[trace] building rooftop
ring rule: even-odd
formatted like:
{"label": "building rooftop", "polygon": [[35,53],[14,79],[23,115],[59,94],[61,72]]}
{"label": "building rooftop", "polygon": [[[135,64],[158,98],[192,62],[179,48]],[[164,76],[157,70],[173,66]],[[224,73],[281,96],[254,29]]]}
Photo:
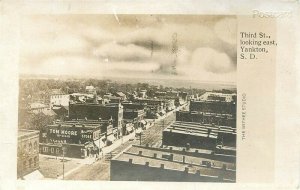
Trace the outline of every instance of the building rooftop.
{"label": "building rooftop", "polygon": [[233,114],[223,113],[215,113],[209,112],[193,111],[183,111],[181,110],[176,112],[183,113],[189,113],[193,115],[193,114],[196,115],[201,115],[203,114],[205,116],[211,116],[220,117],[224,118],[225,117],[229,119],[232,118],[234,118],[234,115]]}
{"label": "building rooftop", "polygon": [[99,121],[95,120],[72,120],[70,121],[58,121],[51,125],[47,125],[47,127],[59,127],[59,126],[63,128],[70,128],[74,127],[79,128],[84,128],[82,127],[93,129],[98,128],[102,125],[110,123],[106,120]]}
{"label": "building rooftop", "polygon": [[116,92],[115,94],[120,97],[125,97],[126,95],[122,92]]}
{"label": "building rooftop", "polygon": [[[228,126],[217,126],[209,124],[203,124],[195,122],[176,121],[165,129],[163,130],[172,132],[171,131],[176,133],[189,134],[196,136],[201,136],[205,137],[216,138],[218,137],[218,133],[223,133],[236,134],[236,129]],[[210,134],[209,132],[210,130]]]}
{"label": "building rooftop", "polygon": [[[132,164],[144,165],[148,164],[150,168],[151,167],[161,168],[163,164],[163,168],[166,169],[184,171],[187,167],[189,173],[193,173],[200,172],[201,175],[213,176],[216,177],[222,174],[227,179],[234,181],[235,177],[236,165],[233,163],[211,159],[207,157],[200,157],[192,156],[183,151],[181,152],[178,151],[174,152],[170,150],[166,149],[149,147],[145,147],[133,145],[124,150],[124,152],[119,154],[115,156],[112,160],[127,162],[132,162]],[[207,166],[207,162],[211,162],[211,166]],[[226,169],[223,168],[226,167]]]}
{"label": "building rooftop", "polygon": [[224,98],[224,101],[227,102],[231,102],[235,99],[232,97],[236,96],[236,93],[226,94],[227,93],[215,92],[206,92],[198,98],[200,99],[198,100],[207,101],[214,101],[214,100],[210,98],[215,97]]}
{"label": "building rooftop", "polygon": [[39,135],[39,131],[37,130],[31,130],[23,129],[19,129],[18,132],[18,138],[23,138],[32,136],[37,135]]}

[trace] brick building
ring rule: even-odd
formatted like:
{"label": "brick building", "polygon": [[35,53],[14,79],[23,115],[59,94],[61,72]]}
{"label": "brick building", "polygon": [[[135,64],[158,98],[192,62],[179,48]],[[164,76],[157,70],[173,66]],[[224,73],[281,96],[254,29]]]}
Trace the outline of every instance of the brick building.
{"label": "brick building", "polygon": [[118,133],[118,136],[122,135],[123,117],[123,106],[120,104],[108,104],[102,105],[104,104],[86,103],[77,103],[73,104],[69,104],[69,119],[72,120],[82,119],[93,120],[97,120],[100,118],[103,120],[112,120],[113,126],[113,127],[117,129]]}
{"label": "brick building", "polygon": [[185,122],[177,121],[163,130],[163,145],[173,146],[186,147],[188,143],[190,147],[215,150],[219,144],[225,147],[232,147],[235,151],[236,143],[236,129],[231,127],[225,126],[217,126],[208,124],[204,124],[193,122]]}
{"label": "brick building", "polygon": [[136,103],[141,104],[145,106],[145,110],[146,114],[145,117],[149,119],[153,119],[156,118],[161,115],[165,113],[166,109],[166,105],[164,100],[158,99],[134,99],[133,102]]}
{"label": "brick building", "polygon": [[18,140],[17,169],[17,176],[18,178],[22,178],[27,175],[39,169],[39,131],[31,130],[19,130],[18,133]]}
{"label": "brick building", "polygon": [[81,158],[85,158],[91,154],[95,155],[95,154],[99,153],[100,149],[104,147],[108,141],[113,141],[115,138],[112,125],[107,121],[88,121],[80,120],[78,121],[73,121],[59,122],[52,125],[48,125],[44,127],[41,131],[40,140],[40,148],[39,150],[41,154],[44,154],[56,156],[62,156],[64,147],[64,156],[68,157]]}
{"label": "brick building", "polygon": [[50,97],[50,106],[51,110],[54,106],[63,106],[68,107],[69,105],[70,99],[70,95],[68,94],[51,94]]}
{"label": "brick building", "polygon": [[211,153],[203,152],[196,152],[192,153],[187,151],[178,151],[167,149],[149,147],[145,147],[133,145],[127,148],[124,152],[117,155],[111,160],[110,175],[110,181],[164,181],[187,182],[235,182],[236,176],[236,165],[230,161],[219,161],[221,160],[218,155],[212,155]]}
{"label": "brick building", "polygon": [[223,114],[229,114],[236,115],[236,106],[235,102],[216,101],[205,101],[191,100],[190,103],[190,111],[193,112],[193,111],[198,112],[214,113]]}
{"label": "brick building", "polygon": [[227,126],[231,127],[236,128],[236,120],[235,115],[229,114],[212,113],[200,112],[192,111],[194,112],[186,111],[177,111],[176,114],[176,121],[195,122],[206,124],[211,124],[223,126]]}
{"label": "brick building", "polygon": [[126,120],[139,121],[143,120],[145,115],[144,108],[145,106],[143,104],[127,102],[123,102],[122,104],[123,108],[123,119]]}

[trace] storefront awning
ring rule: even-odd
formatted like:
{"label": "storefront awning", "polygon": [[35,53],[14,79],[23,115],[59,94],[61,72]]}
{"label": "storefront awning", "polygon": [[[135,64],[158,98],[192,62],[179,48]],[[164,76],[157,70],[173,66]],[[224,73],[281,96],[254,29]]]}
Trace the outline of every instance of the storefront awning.
{"label": "storefront awning", "polygon": [[95,145],[100,149],[106,146],[105,145],[105,144],[102,139],[97,139],[99,140],[94,141]]}

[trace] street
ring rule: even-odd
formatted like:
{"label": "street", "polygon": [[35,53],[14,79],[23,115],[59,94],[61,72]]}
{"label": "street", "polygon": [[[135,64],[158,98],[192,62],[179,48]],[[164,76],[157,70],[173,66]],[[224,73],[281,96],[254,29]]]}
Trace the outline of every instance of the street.
{"label": "street", "polygon": [[[67,180],[110,180],[110,159],[124,150],[124,149],[133,144],[140,144],[140,138],[135,136],[134,140],[129,141],[125,142],[116,148],[111,152],[106,154],[105,157],[89,165],[84,165],[77,170],[64,177]],[[175,112],[171,112],[164,118],[162,118],[155,122],[153,126],[142,132],[142,136],[141,143],[143,145],[149,144],[149,146],[154,146],[159,147],[161,144],[162,134],[162,130],[172,123],[175,119]]]}

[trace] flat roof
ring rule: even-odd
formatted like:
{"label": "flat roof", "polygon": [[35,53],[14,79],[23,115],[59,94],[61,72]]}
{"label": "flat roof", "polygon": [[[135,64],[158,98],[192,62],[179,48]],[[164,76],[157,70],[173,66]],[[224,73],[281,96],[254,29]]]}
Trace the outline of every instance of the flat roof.
{"label": "flat roof", "polygon": [[[124,150],[124,152],[119,154],[115,156],[112,160],[120,161],[129,162],[129,159],[132,159],[132,164],[144,165],[149,161],[149,167],[155,167],[160,168],[162,163],[165,169],[184,171],[188,167],[190,173],[195,173],[200,170],[201,175],[218,176],[222,173],[224,173],[226,179],[230,179],[235,180],[235,176],[236,166],[234,163],[225,162],[201,157],[196,157],[185,154],[184,152],[180,153],[176,152],[176,153],[171,152],[167,149],[154,148],[150,147],[145,147],[137,146],[133,145]],[[211,162],[212,167],[207,167],[206,165],[202,165],[202,161],[206,161]],[[173,161],[163,157],[171,155],[173,153]],[[225,163],[227,170],[223,170],[222,168]],[[185,157],[185,162],[183,162],[183,157]],[[155,159],[154,154],[157,154]],[[141,154],[138,153],[141,151]]]}
{"label": "flat roof", "polygon": [[79,128],[98,128],[105,123],[101,122],[103,123],[98,122],[100,123],[90,123],[74,122],[60,122],[62,123],[58,123],[45,126],[48,127],[59,127],[59,126],[63,128],[70,128],[74,127]]}
{"label": "flat roof", "polygon": [[20,138],[28,136],[38,135],[39,133],[39,131],[37,130],[31,130],[23,129],[19,129],[18,132],[18,138]]}
{"label": "flat roof", "polygon": [[236,135],[236,129],[232,127],[228,126],[220,126],[208,124],[204,124],[196,122],[195,122],[175,121],[175,122],[163,130],[166,131],[170,131],[178,133],[189,134],[195,135],[198,136],[207,136],[209,130],[211,130],[210,133],[210,137],[214,138],[218,137],[216,135],[219,133],[223,133],[232,134]]}

